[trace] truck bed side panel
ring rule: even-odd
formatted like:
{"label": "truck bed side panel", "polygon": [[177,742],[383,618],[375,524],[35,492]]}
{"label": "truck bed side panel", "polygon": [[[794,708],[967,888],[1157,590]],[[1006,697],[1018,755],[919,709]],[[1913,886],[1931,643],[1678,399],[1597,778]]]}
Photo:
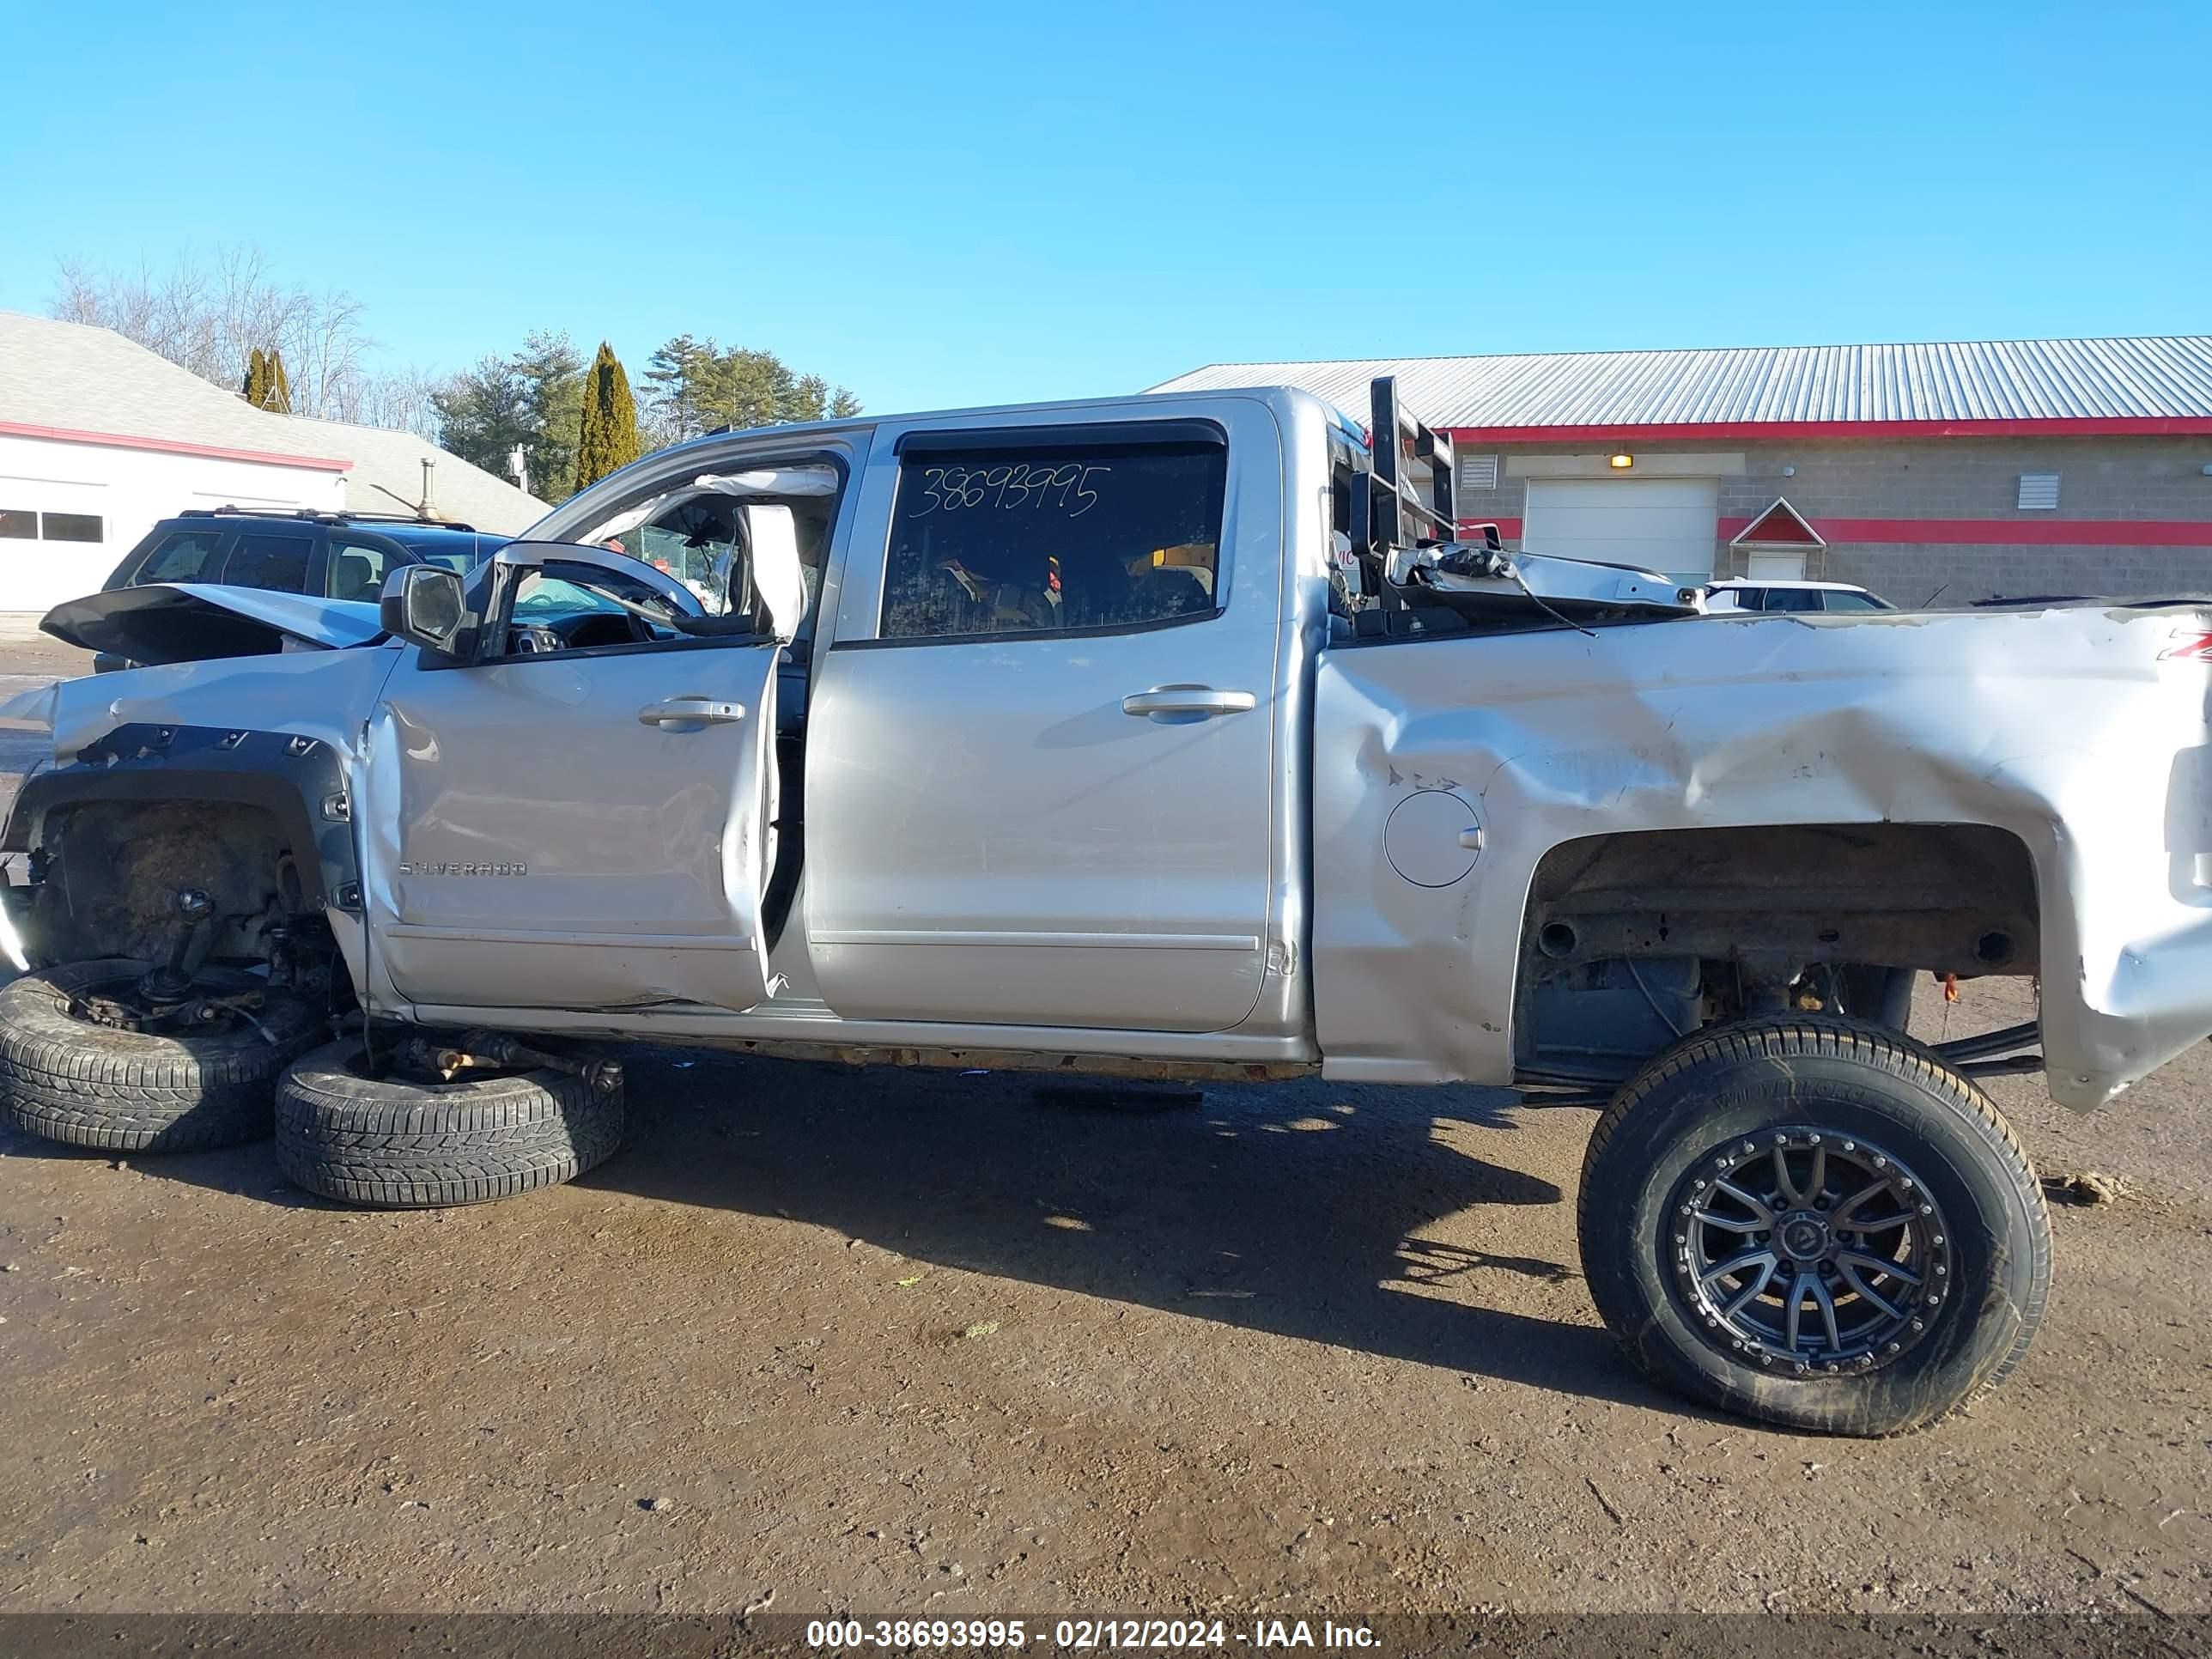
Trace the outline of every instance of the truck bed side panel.
{"label": "truck bed side panel", "polygon": [[[2199,611],[2084,608],[2005,614],[1899,614],[1871,618],[1713,617],[1598,629],[1433,639],[1334,650],[1322,660],[1316,702],[1314,968],[1318,1036],[1332,1075],[1406,1081],[1509,1081],[1516,957],[1530,878],[1545,853],[1563,842],[1609,831],[1793,823],[1986,823],[2016,835],[2033,859],[2043,920],[2044,1043],[2054,1098],[2087,1109],[2212,1030],[2212,744],[2208,744],[2206,663],[2182,652],[2209,624]],[[1430,886],[1455,870],[1440,842],[1460,830],[1454,813],[1473,817],[1482,843],[1464,876]]]}

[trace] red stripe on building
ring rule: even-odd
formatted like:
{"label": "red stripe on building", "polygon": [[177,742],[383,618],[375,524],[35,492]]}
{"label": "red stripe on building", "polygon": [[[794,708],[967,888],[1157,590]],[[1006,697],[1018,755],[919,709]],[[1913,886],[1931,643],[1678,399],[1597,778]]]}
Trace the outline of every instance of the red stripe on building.
{"label": "red stripe on building", "polygon": [[[1811,517],[1808,522],[1827,542],[1887,544],[1985,544],[1995,545],[2212,547],[2212,521],[1855,519]],[[1747,518],[1722,518],[1717,524],[1717,538],[1724,543],[1741,534],[1752,522]]]}
{"label": "red stripe on building", "polygon": [[2039,437],[2057,438],[2212,436],[2212,418],[2193,416],[1973,420],[1881,421],[1778,421],[1527,426],[1457,427],[1447,428],[1455,443],[1474,442],[1528,445],[1595,442],[1618,447],[1639,441],[1729,439],[1763,441],[1814,439],[1883,441],[1923,437]]}
{"label": "red stripe on building", "polygon": [[351,460],[227,447],[179,441],[57,428],[0,421],[0,434],[42,440],[166,453],[198,457],[338,472],[350,471],[355,464]]}

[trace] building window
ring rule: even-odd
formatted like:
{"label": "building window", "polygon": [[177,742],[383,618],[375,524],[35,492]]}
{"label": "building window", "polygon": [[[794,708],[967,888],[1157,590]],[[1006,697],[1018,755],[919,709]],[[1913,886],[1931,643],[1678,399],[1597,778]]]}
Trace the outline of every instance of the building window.
{"label": "building window", "polygon": [[1461,493],[1494,491],[1498,487],[1499,456],[1491,455],[1463,455],[1458,459],[1459,471],[1458,489]]}
{"label": "building window", "polygon": [[2021,474],[2018,480],[2017,507],[2021,510],[2054,510],[2059,506],[2060,474],[2056,472]]}
{"label": "building window", "polygon": [[37,514],[29,510],[0,508],[0,539],[34,539],[37,533]]}
{"label": "building window", "polygon": [[63,513],[45,513],[40,515],[42,522],[42,538],[48,541],[85,543],[99,543],[104,540],[104,525],[102,518],[97,515]]}

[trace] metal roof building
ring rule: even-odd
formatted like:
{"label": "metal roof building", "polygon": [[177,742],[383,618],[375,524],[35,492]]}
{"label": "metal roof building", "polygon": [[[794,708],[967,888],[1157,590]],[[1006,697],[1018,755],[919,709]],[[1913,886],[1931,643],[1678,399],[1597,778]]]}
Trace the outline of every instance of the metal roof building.
{"label": "metal roof building", "polygon": [[1429,422],[1474,434],[1672,433],[1700,437],[1742,428],[1826,430],[1871,423],[1962,435],[2063,426],[2090,434],[2212,434],[2212,336],[1637,351],[1209,365],[1153,388],[1161,392],[1282,383],[1303,386],[1364,418],[1370,379],[1395,374],[1407,404]]}
{"label": "metal roof building", "polygon": [[[1965,603],[2003,593],[2212,591],[2212,335],[1211,364],[1152,388],[1158,392],[1287,383],[1314,392],[1365,424],[1370,380],[1395,374],[1404,406],[1455,439],[1462,520],[1494,522],[1523,547],[1646,565],[1687,576],[1815,576],[1872,586],[1902,603]],[[1802,526],[1784,543],[1768,538],[1772,525]]]}

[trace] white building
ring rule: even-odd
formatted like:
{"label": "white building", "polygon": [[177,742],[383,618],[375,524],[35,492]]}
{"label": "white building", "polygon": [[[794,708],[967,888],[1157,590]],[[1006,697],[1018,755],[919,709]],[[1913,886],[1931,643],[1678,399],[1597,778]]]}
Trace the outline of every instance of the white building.
{"label": "white building", "polygon": [[96,589],[155,521],[190,508],[228,506],[437,517],[508,535],[527,528],[548,509],[538,498],[410,434],[269,413],[107,330],[0,311],[0,611],[37,611]]}

